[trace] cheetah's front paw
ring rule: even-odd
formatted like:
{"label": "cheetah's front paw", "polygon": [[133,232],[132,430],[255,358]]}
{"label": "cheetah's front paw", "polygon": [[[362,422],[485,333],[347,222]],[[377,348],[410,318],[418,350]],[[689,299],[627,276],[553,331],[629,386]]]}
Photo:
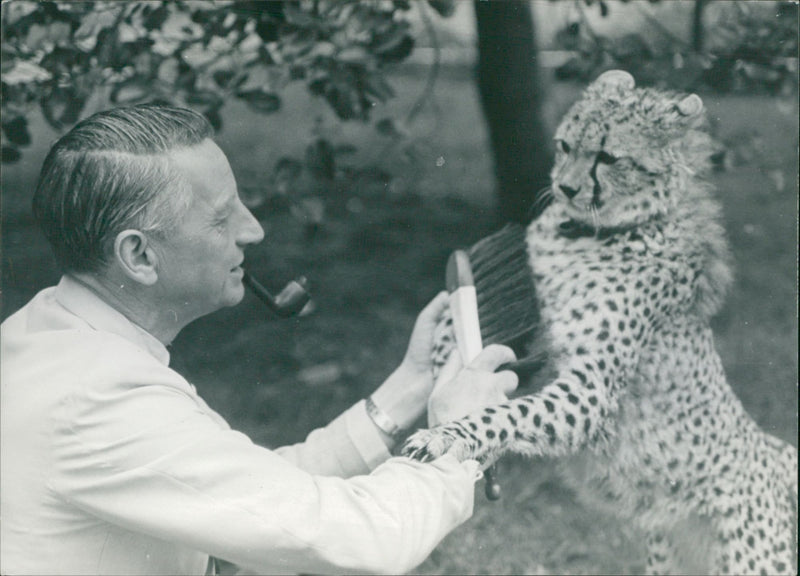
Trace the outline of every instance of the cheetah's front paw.
{"label": "cheetah's front paw", "polygon": [[482,460],[478,448],[471,442],[469,437],[458,427],[452,424],[439,426],[428,430],[421,430],[411,435],[401,449],[401,454],[423,462],[432,461],[445,454],[450,454],[454,456],[460,461],[471,459]]}

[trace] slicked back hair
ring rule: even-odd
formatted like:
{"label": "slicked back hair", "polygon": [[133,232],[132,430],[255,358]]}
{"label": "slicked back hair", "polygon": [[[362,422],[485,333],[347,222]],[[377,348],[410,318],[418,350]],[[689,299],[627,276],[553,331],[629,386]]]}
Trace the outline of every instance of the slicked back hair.
{"label": "slicked back hair", "polygon": [[214,135],[213,129],[204,116],[189,109],[156,105],[139,105],[100,112],[80,122],[53,145],[44,162],[33,200],[33,213],[53,249],[57,261],[64,271],[93,272],[101,270],[110,260],[116,235],[128,228],[165,237],[187,208],[191,199],[189,185],[171,163],[168,155],[171,151],[197,145]]}

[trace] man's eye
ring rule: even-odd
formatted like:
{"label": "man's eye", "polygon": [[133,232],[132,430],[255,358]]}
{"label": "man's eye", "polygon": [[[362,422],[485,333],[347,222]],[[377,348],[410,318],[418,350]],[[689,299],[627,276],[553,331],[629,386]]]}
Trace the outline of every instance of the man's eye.
{"label": "man's eye", "polygon": [[597,162],[604,164],[611,165],[617,162],[618,158],[604,151],[600,151],[597,156]]}

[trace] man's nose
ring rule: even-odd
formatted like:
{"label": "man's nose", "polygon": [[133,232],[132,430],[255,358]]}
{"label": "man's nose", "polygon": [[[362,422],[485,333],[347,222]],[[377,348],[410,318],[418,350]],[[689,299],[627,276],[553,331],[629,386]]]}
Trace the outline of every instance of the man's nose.
{"label": "man's nose", "polygon": [[255,244],[261,242],[265,235],[264,230],[259,222],[246,206],[242,205],[244,220],[240,229],[237,240],[237,243],[242,244]]}

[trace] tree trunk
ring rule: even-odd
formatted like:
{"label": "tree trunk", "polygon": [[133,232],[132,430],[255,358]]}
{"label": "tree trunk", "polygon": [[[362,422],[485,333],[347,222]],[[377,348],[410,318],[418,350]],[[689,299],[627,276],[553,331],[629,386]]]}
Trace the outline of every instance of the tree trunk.
{"label": "tree trunk", "polygon": [[691,35],[692,41],[692,48],[694,52],[698,54],[702,52],[704,47],[703,11],[708,0],[695,0],[693,11]]}
{"label": "tree trunk", "polygon": [[537,55],[531,9],[528,2],[516,0],[494,1],[475,0],[478,46],[477,80],[484,114],[487,122],[494,156],[497,185],[497,204],[499,215],[504,221],[528,222],[542,210],[541,202],[534,202],[542,190],[549,185],[549,172],[552,160],[552,149],[541,114],[543,90],[539,82]]}

